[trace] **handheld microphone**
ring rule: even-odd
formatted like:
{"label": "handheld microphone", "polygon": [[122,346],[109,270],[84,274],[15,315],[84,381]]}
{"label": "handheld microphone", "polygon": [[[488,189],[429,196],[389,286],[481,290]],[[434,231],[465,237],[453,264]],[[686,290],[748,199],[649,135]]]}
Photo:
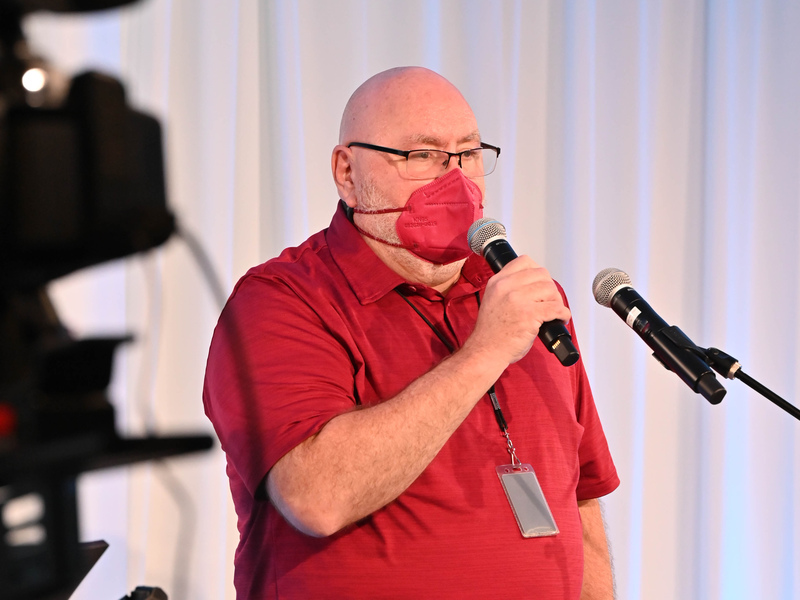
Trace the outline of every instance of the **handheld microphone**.
{"label": "handheld microphone", "polygon": [[623,319],[645,342],[654,352],[653,356],[664,366],[675,373],[694,391],[700,394],[712,404],[718,404],[726,394],[726,390],[717,380],[712,370],[701,357],[699,348],[678,328],[667,324],[632,287],[630,277],[624,272],[615,268],[608,268],[599,272],[595,278],[592,286],[594,297],[599,304],[609,307]]}
{"label": "handheld microphone", "polygon": [[[485,258],[493,272],[498,273],[506,264],[518,257],[507,240],[505,227],[496,220],[489,218],[480,218],[472,224],[467,235],[470,247],[474,253],[481,255]],[[538,336],[550,352],[555,354],[563,366],[570,366],[576,363],[580,356],[572,341],[570,333],[561,321],[554,320],[543,323],[538,332]]]}

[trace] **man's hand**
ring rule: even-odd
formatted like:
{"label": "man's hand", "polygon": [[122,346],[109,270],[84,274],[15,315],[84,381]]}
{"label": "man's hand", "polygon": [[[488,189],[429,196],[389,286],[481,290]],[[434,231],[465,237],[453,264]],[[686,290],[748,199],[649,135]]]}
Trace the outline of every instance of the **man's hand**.
{"label": "man's hand", "polygon": [[488,354],[505,363],[504,367],[519,360],[529,351],[543,323],[553,320],[569,321],[571,314],[549,273],[527,256],[521,256],[511,262],[490,279],[485,292],[475,329],[466,344],[465,348],[486,350]]}

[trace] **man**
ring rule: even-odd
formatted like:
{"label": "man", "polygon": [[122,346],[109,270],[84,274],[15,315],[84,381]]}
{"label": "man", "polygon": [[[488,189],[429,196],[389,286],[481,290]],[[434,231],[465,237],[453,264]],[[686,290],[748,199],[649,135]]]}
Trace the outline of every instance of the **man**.
{"label": "man", "polygon": [[[564,368],[535,337],[542,322],[571,319],[562,294],[545,269],[523,255],[494,276],[482,258],[465,249],[468,226],[482,214],[485,172],[492,170],[499,149],[482,143],[474,114],[458,90],[438,74],[422,68],[395,68],[372,77],[353,94],[343,113],[339,144],[333,150],[331,170],[342,201],[328,229],[249,272],[236,287],[220,319],[211,345],[203,402],[225,449],[241,539],[236,555],[235,585],[241,598],[612,598],[612,575],[598,498],[617,488],[618,481],[581,363]],[[496,469],[519,461],[533,466],[559,532],[545,537],[523,538]],[[504,436],[487,392],[492,387],[508,427]]]}

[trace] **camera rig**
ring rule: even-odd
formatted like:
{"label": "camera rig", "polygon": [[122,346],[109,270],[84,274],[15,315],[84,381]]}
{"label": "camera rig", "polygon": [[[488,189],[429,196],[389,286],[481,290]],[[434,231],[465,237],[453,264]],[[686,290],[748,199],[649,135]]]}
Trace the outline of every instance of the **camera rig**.
{"label": "camera rig", "polygon": [[106,395],[115,350],[132,336],[75,340],[61,322],[46,292],[46,283],[73,271],[154,248],[164,243],[175,230],[175,220],[167,205],[160,124],[154,117],[128,107],[122,83],[110,76],[90,71],[67,80],[29,50],[22,31],[22,18],[34,11],[85,12],[127,5],[133,0],[0,0],[0,514],[0,591],[9,600],[50,597],[74,587],[87,570],[85,551],[78,539],[76,476],[82,472],[206,449],[213,444],[209,435],[124,439],[116,433],[113,407]]}

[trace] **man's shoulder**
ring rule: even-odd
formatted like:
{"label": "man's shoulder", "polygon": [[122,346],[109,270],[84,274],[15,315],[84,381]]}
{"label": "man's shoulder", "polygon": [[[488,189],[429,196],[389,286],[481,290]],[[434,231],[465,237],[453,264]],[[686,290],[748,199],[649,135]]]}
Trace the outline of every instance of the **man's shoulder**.
{"label": "man's shoulder", "polygon": [[315,233],[297,246],[290,246],[281,251],[279,255],[249,269],[239,281],[235,289],[250,280],[271,281],[287,283],[302,282],[311,279],[321,284],[332,274],[335,278],[342,276],[331,247],[345,246],[353,241],[348,241],[348,232],[345,227],[346,219],[344,212],[340,207],[336,212],[329,226]]}
{"label": "man's shoulder", "polygon": [[326,229],[315,234],[299,245],[284,249],[279,255],[249,269],[236,283],[231,293],[228,304],[241,302],[243,295],[252,301],[276,293],[280,294],[288,293],[302,297],[323,297],[327,291],[338,288],[343,284],[341,274],[332,258],[325,239]]}
{"label": "man's shoulder", "polygon": [[282,277],[302,277],[310,270],[331,265],[330,252],[326,238],[327,228],[314,234],[297,246],[290,246],[281,251],[279,255],[249,269],[242,278],[255,277],[269,278]]}

